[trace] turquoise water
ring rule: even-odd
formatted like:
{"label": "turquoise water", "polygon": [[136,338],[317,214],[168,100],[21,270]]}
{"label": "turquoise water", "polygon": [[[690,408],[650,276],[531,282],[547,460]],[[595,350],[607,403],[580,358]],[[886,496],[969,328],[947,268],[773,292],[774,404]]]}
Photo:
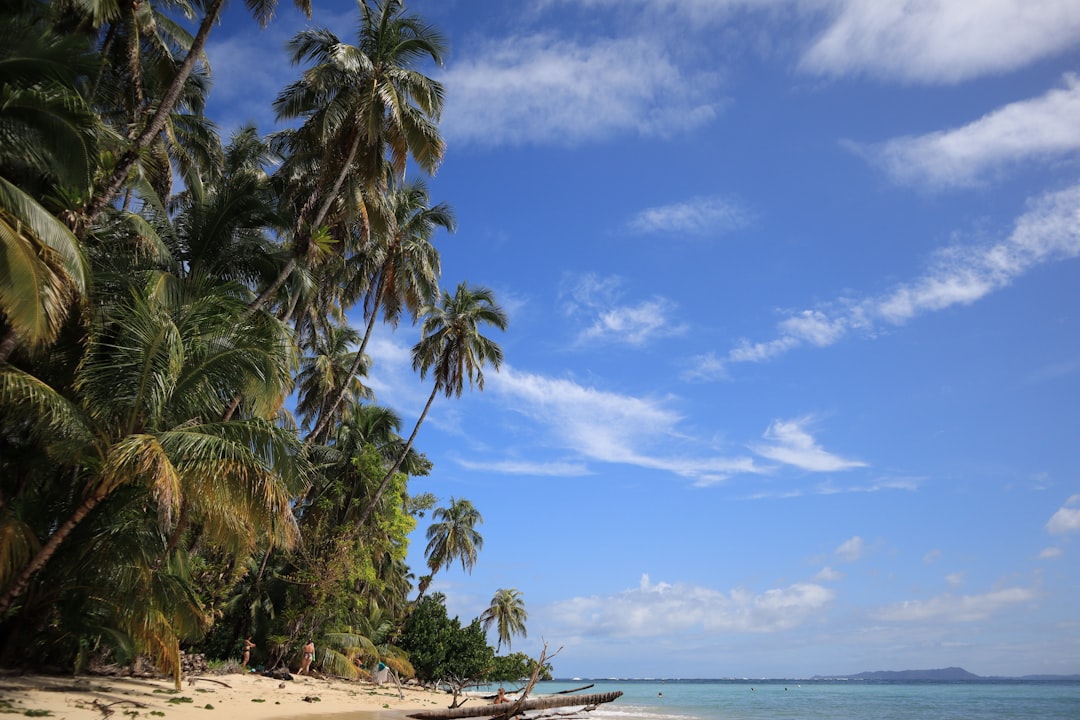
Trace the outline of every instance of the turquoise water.
{"label": "turquoise water", "polygon": [[588,680],[540,683],[533,695],[546,694],[594,683],[583,694],[623,691],[622,697],[584,716],[590,720],[1009,720],[1080,720],[1080,682],[1047,682],[995,681],[952,683],[837,681],[693,681]]}

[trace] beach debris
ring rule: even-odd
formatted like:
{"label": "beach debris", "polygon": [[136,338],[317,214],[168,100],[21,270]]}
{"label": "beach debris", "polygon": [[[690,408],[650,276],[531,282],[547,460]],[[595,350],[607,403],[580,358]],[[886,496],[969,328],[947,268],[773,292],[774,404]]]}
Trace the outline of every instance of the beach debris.
{"label": "beach debris", "polygon": [[142,703],[130,700],[120,700],[109,703],[104,703],[97,699],[94,699],[91,704],[101,713],[104,719],[114,714],[113,706],[127,704],[139,708],[145,709],[148,706]]}
{"label": "beach debris", "polygon": [[407,716],[418,720],[456,720],[461,718],[484,717],[511,717],[528,711],[550,709],[560,707],[573,707],[592,708],[598,705],[614,701],[623,694],[620,690],[602,693],[574,696],[563,695],[559,696],[554,695],[502,705],[485,705],[425,711],[411,713]]}

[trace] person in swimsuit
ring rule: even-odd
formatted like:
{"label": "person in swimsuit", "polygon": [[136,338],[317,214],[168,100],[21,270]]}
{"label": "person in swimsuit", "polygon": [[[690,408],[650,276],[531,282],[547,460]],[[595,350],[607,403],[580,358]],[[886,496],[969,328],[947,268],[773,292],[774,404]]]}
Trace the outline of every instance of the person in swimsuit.
{"label": "person in swimsuit", "polygon": [[315,651],[315,647],[312,640],[309,639],[308,643],[303,646],[303,653],[302,662],[297,674],[301,675],[310,673],[310,666],[314,656]]}

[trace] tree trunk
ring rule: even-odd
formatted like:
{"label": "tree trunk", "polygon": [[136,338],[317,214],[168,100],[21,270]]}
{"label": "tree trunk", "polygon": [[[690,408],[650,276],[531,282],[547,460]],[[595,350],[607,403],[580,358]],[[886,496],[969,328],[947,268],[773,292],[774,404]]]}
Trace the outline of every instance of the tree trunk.
{"label": "tree trunk", "polygon": [[385,272],[380,272],[374,296],[376,299],[361,343],[355,355],[345,382],[336,390],[332,399],[316,426],[305,440],[305,447],[315,441],[327,430],[334,412],[340,404],[348,388],[348,380],[354,377],[359,370],[377,317],[380,304],[379,299],[385,283]]}
{"label": "tree trunk", "polygon": [[0,341],[0,362],[6,362],[14,350],[17,345],[17,334],[13,328],[9,328],[7,332]]}
{"label": "tree trunk", "polygon": [[4,616],[17,599],[23,595],[29,586],[31,580],[44,566],[70,534],[94,507],[107,496],[94,494],[88,497],[77,507],[70,517],[57,527],[27,566],[23,570],[14,582],[0,597],[0,619]]}
{"label": "tree trunk", "polygon": [[[342,185],[354,160],[360,144],[360,139],[358,135],[354,141],[331,190],[327,195],[306,230],[297,227],[296,238],[306,238],[306,242],[310,242],[312,228],[318,228],[324,221],[334,200]],[[305,243],[300,243],[294,247],[294,253],[275,281],[262,293],[256,299],[248,309],[248,316],[259,310],[290,276],[295,269],[298,263],[295,247],[301,246]]]}
{"label": "tree trunk", "polygon": [[93,220],[115,196],[126,181],[129,172],[136,162],[140,151],[149,145],[165,126],[168,116],[175,108],[185,84],[202,52],[211,29],[219,20],[224,0],[212,0],[194,38],[187,55],[181,64],[148,124],[118,161],[104,187],[91,201],[85,209],[85,227],[89,227]]}
{"label": "tree trunk", "polygon": [[387,488],[392,478],[406,458],[411,447],[440,387],[439,383],[436,383],[412,432],[401,454],[384,477],[373,497],[358,520],[354,529],[354,535],[358,535],[360,530],[373,511],[377,503]]}
{"label": "tree trunk", "polygon": [[538,698],[519,703],[509,703],[455,708],[443,710],[434,710],[411,713],[407,716],[419,720],[454,720],[462,718],[504,716],[511,712],[518,712],[547,709],[559,707],[591,706],[614,701],[623,694],[620,690],[610,692],[576,696],[553,696]]}

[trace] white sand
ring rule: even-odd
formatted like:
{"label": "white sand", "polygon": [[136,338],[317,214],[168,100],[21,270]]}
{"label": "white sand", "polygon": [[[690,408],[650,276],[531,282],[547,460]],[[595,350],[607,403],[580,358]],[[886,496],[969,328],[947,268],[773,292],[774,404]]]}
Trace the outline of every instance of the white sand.
{"label": "white sand", "polygon": [[252,673],[205,676],[186,681],[178,692],[171,680],[91,676],[63,677],[32,675],[0,677],[0,712],[75,720],[93,720],[105,717],[110,709],[114,720],[164,718],[171,720],[214,720],[241,720],[247,718],[267,718],[339,716],[377,720],[380,715],[397,720],[406,716],[408,711],[448,708],[451,695],[411,687],[403,688],[403,700],[393,683],[383,685],[297,676],[291,681],[281,681]]}

